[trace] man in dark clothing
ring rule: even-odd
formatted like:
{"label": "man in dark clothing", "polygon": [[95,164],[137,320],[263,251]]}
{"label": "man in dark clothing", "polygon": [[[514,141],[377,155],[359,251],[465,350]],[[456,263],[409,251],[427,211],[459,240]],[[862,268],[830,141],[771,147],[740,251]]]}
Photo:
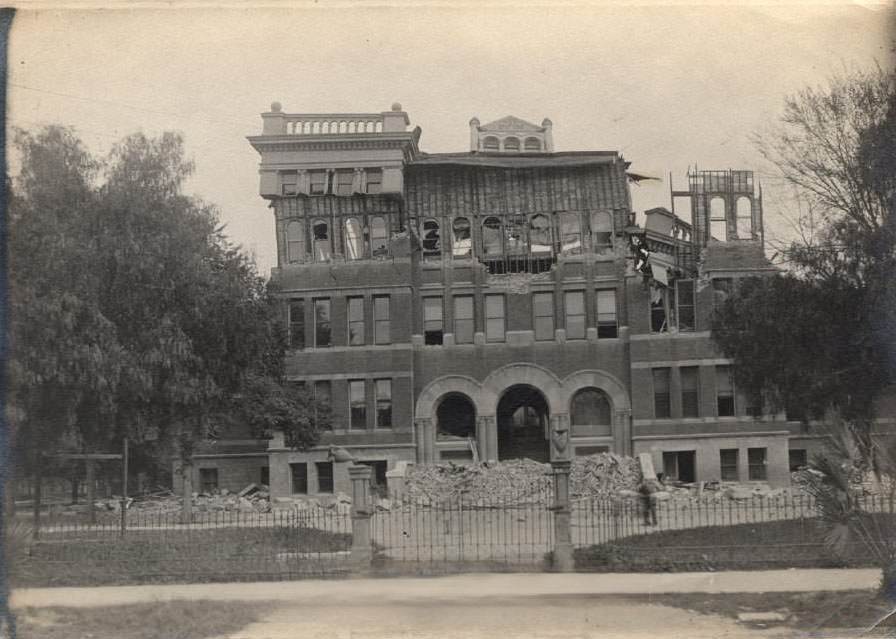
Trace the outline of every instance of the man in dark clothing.
{"label": "man in dark clothing", "polygon": [[641,484],[639,488],[644,510],[644,525],[657,525],[656,502],[657,502],[656,495],[661,489],[659,482],[655,479],[645,479]]}

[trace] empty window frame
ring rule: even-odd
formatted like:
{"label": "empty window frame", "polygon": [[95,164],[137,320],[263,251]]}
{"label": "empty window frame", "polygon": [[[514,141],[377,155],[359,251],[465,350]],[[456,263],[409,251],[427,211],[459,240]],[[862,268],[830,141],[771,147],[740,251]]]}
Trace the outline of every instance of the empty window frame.
{"label": "empty window frame", "polygon": [[560,212],[558,215],[559,222],[560,250],[561,254],[573,254],[581,252],[582,245],[581,222],[581,218],[579,212]]}
{"label": "empty window frame", "polygon": [[652,368],[654,399],[654,418],[661,419],[671,417],[670,392],[670,368]]}
{"label": "empty window frame", "polygon": [[443,341],[444,324],[443,323],[443,304],[442,297],[423,297],[424,341],[425,345],[441,345]]}
{"label": "empty window frame", "polygon": [[354,178],[354,171],[348,170],[340,170],[335,172],[335,194],[339,196],[349,196],[353,194]]}
{"label": "empty window frame", "polygon": [[739,449],[722,449],[719,451],[720,457],[720,477],[722,481],[739,481],[738,467]]}
{"label": "empty window frame", "polygon": [[320,170],[309,172],[309,193],[312,195],[323,195],[327,193],[328,179],[328,175],[326,171]]}
{"label": "empty window frame", "polygon": [[676,292],[676,297],[677,323],[679,331],[695,331],[695,305],[694,284],[694,280],[679,280],[675,282]]}
{"label": "empty window frame", "polygon": [[363,345],[365,342],[365,330],[364,301],[364,297],[348,297],[348,304],[347,314],[348,322],[348,346],[354,346]]}
{"label": "empty window frame", "polygon": [[334,492],[333,462],[316,462],[315,466],[317,477],[317,492],[323,494],[329,494]]}
{"label": "empty window frame", "polygon": [[504,224],[504,252],[509,255],[522,255],[528,253],[528,243],[526,239],[526,223],[525,218],[521,216],[512,215],[505,217]]}
{"label": "empty window frame", "polygon": [[699,368],[695,366],[683,367],[679,368],[681,385],[681,405],[682,417],[689,418],[695,418],[699,416]]}
{"label": "empty window frame", "polygon": [[391,344],[390,299],[388,295],[379,295],[373,297],[374,311],[374,343],[378,345]]}
{"label": "empty window frame", "polygon": [[366,385],[364,380],[349,380],[348,384],[349,388],[349,411],[350,415],[349,428],[353,430],[362,430],[366,428],[366,396],[365,387]]}
{"label": "empty window frame", "polygon": [[564,296],[565,326],[567,339],[584,339],[586,335],[586,325],[585,298],[584,291],[565,291]]}
{"label": "empty window frame", "polygon": [[344,222],[344,231],[345,253],[347,259],[354,260],[360,259],[364,257],[364,245],[363,230],[360,221],[356,218],[347,218]]}
{"label": "empty window frame", "polygon": [[327,298],[319,298],[314,300],[314,348],[330,347],[332,345],[331,318],[330,300]]}
{"label": "empty window frame", "polygon": [[200,468],[199,471],[200,487],[200,491],[204,493],[211,493],[218,490],[218,468]]}
{"label": "empty window frame", "polygon": [[379,379],[375,380],[376,420],[376,428],[388,429],[392,427],[392,383],[390,379]]}
{"label": "empty window frame", "polygon": [[428,219],[423,222],[422,242],[423,250],[423,254],[425,258],[437,258],[441,256],[441,250],[440,227],[439,223],[434,219]]}
{"label": "empty window frame", "polygon": [[550,220],[547,216],[539,214],[532,217],[529,223],[530,247],[530,253],[537,255],[550,255],[552,251],[552,232]]}
{"label": "empty window frame", "polygon": [[462,217],[454,219],[452,223],[452,255],[456,258],[466,258],[472,256],[472,230],[470,222],[468,218]]}
{"label": "empty window frame", "polygon": [[734,385],[730,366],[716,366],[716,373],[717,405],[717,415],[720,417],[731,417],[735,415],[735,400]]}
{"label": "empty window frame", "polygon": [[374,169],[365,169],[366,187],[366,194],[377,194],[381,192],[382,188],[382,170]]}
{"label": "empty window frame", "polygon": [[[313,395],[316,403],[329,408],[331,405],[331,382],[328,380],[318,380],[314,382],[313,389]],[[332,429],[332,424],[328,423],[326,426],[326,430]],[[319,416],[315,413],[315,422],[319,422]]]}
{"label": "empty window frame", "polygon": [[788,453],[789,467],[790,472],[794,472],[803,469],[807,466],[808,462],[807,449],[795,449],[791,448]]}
{"label": "empty window frame", "polygon": [[304,300],[299,299],[297,300],[291,300],[289,304],[289,343],[291,348],[299,350],[305,348],[305,311]]}
{"label": "empty window frame", "polygon": [[385,217],[375,216],[370,221],[370,248],[372,257],[380,257],[388,254],[388,231]]}
{"label": "empty window frame", "polygon": [[716,278],[712,280],[713,296],[713,303],[717,306],[723,304],[731,295],[734,289],[733,280],[732,278]]}
{"label": "empty window frame", "polygon": [[326,261],[331,259],[332,255],[332,248],[329,225],[325,220],[319,219],[312,222],[312,229],[314,244],[314,259],[317,261]]}
{"label": "empty window frame", "polygon": [[454,335],[455,344],[466,344],[473,343],[474,339],[474,298],[470,295],[457,296],[453,297]]}
{"label": "empty window frame", "polygon": [[533,323],[535,339],[541,341],[554,340],[554,296],[552,292],[540,292],[532,294]]}
{"label": "empty window frame", "polygon": [[763,481],[767,480],[767,448],[748,448],[748,481]]}
{"label": "empty window frame", "polygon": [[727,233],[726,204],[724,199],[720,197],[715,197],[710,200],[710,235],[712,239],[723,242],[727,241],[728,237]]}
{"label": "empty window frame", "polygon": [[743,196],[737,199],[736,206],[736,220],[737,234],[738,238],[747,240],[752,239],[752,204],[750,198]]}
{"label": "empty window frame", "polygon": [[287,263],[298,263],[303,261],[305,256],[304,229],[304,223],[301,221],[293,220],[288,223],[286,228],[287,252]]}
{"label": "empty window frame", "polygon": [[656,333],[660,333],[667,332],[669,328],[668,317],[668,291],[666,287],[652,284],[649,291],[650,297],[650,310],[651,332]]}
{"label": "empty window frame", "polygon": [[298,176],[296,171],[289,171],[280,173],[281,194],[285,196],[297,195],[297,186]]}
{"label": "empty window frame", "polygon": [[291,479],[291,488],[293,494],[308,494],[308,470],[307,463],[290,463]]}
{"label": "empty window frame", "polygon": [[594,253],[605,254],[612,252],[612,244],[613,230],[612,217],[610,211],[597,211],[590,214],[592,249]]}
{"label": "empty window frame", "polygon": [[617,298],[615,289],[596,290],[597,330],[599,338],[614,338],[618,337],[617,311]]}
{"label": "empty window frame", "polygon": [[505,339],[505,301],[503,295],[485,295],[485,323],[486,341],[491,342],[503,342]]}
{"label": "empty window frame", "polygon": [[503,251],[502,224],[499,218],[492,216],[485,219],[482,224],[482,252],[484,256],[494,256],[501,255]]}

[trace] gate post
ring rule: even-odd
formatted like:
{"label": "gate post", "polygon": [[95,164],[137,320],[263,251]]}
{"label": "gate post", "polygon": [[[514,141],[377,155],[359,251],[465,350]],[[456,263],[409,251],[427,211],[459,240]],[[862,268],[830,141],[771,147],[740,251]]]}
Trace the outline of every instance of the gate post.
{"label": "gate post", "polygon": [[571,572],[574,568],[573,551],[571,531],[571,516],[569,483],[571,462],[567,460],[556,460],[551,462],[553,473],[554,495],[553,514],[555,539],[553,553],[553,563],[556,570],[564,572]]}
{"label": "gate post", "polygon": [[372,558],[371,543],[371,510],[369,506],[369,491],[372,467],[362,464],[352,464],[348,469],[352,487],[352,502],[351,513],[352,535],[351,562],[359,566],[369,564]]}

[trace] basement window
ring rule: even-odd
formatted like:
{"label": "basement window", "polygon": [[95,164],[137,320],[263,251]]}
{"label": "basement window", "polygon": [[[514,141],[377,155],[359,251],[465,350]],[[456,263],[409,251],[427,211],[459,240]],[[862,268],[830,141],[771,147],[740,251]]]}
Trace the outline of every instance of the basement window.
{"label": "basement window", "polygon": [[329,494],[334,492],[333,467],[333,462],[316,462],[317,480],[318,484],[317,491],[319,493],[325,493]]}
{"label": "basement window", "polygon": [[200,492],[207,493],[212,493],[218,490],[218,468],[202,468],[199,470],[200,486]]}
{"label": "basement window", "polygon": [[767,448],[748,448],[748,479],[751,481],[765,481],[767,478]]}

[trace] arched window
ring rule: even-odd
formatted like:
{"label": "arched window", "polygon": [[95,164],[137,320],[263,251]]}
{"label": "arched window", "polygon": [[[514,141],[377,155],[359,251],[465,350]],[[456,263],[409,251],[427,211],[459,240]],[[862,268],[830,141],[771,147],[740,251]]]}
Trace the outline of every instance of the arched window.
{"label": "arched window", "polygon": [[483,150],[496,151],[500,149],[500,143],[498,138],[493,136],[489,136],[483,139]]}
{"label": "arched window", "polygon": [[304,230],[303,223],[299,221],[293,220],[288,223],[286,232],[287,238],[287,259],[288,263],[297,263],[303,261],[305,249],[304,244]]}
{"label": "arched window", "polygon": [[483,252],[485,256],[502,255],[502,225],[500,219],[496,217],[488,217],[483,221],[482,228],[482,238]]}
{"label": "arched window", "polygon": [[596,253],[608,253],[612,248],[612,219],[609,211],[597,211],[591,213],[590,220],[591,224],[592,244],[593,251]]}
{"label": "arched window", "polygon": [[591,387],[579,390],[572,398],[570,409],[570,421],[573,431],[572,435],[583,436],[610,436],[612,427],[612,413],[609,399],[604,392],[596,388]]}
{"label": "arched window", "polygon": [[533,216],[530,220],[529,228],[530,238],[530,249],[533,254],[551,254],[551,227],[549,217],[540,214]]}
{"label": "arched window", "polygon": [[464,258],[472,256],[472,239],[470,222],[467,218],[461,217],[454,220],[452,226],[453,237],[452,240],[452,253],[454,257]]}
{"label": "arched window", "polygon": [[426,219],[423,224],[423,251],[424,257],[439,257],[441,254],[440,229],[439,224],[435,219]]}
{"label": "arched window", "polygon": [[752,205],[749,197],[740,197],[737,201],[737,208],[736,212],[737,224],[737,234],[739,239],[752,239]]}
{"label": "arched window", "polygon": [[504,150],[518,152],[520,149],[520,140],[515,137],[509,137],[504,140]]}
{"label": "arched window", "polygon": [[576,253],[581,252],[581,223],[579,214],[576,212],[561,212],[559,215],[559,224],[561,248],[561,252],[565,254]]}
{"label": "arched window", "polygon": [[458,393],[452,393],[444,397],[436,410],[437,426],[437,438],[441,440],[464,439],[475,437],[476,427],[476,415],[475,408],[471,400],[465,395]]}
{"label": "arched window", "polygon": [[534,137],[527,137],[524,142],[524,150],[529,151],[541,151],[541,143],[539,139]]}
{"label": "arched window", "polygon": [[364,256],[362,228],[357,218],[347,218],[344,223],[344,232],[345,250],[346,258],[353,260],[359,259]]}
{"label": "arched window", "polygon": [[725,200],[720,197],[715,197],[710,200],[710,237],[723,242],[727,241],[727,232],[726,209]]}
{"label": "arched window", "polygon": [[374,257],[388,254],[388,234],[385,219],[382,217],[372,217],[370,224],[370,235],[371,253]]}
{"label": "arched window", "polygon": [[314,259],[317,261],[326,261],[332,258],[332,248],[328,223],[324,220],[315,220],[312,225],[314,248]]}

